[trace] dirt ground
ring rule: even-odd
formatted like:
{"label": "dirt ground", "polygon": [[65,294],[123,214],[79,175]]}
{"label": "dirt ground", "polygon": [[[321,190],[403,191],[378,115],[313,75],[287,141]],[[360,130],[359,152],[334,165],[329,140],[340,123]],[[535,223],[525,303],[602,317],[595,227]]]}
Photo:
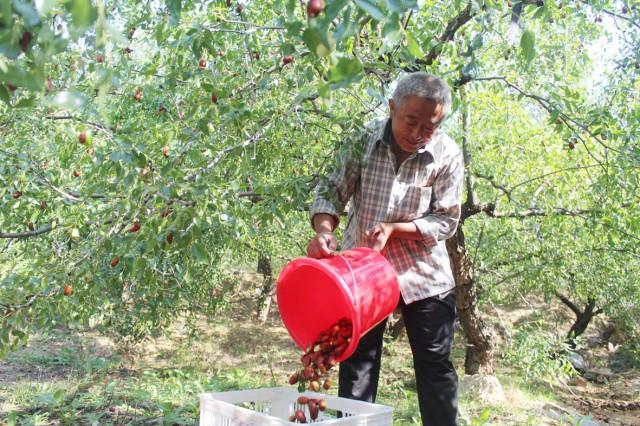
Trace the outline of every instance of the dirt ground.
{"label": "dirt ground", "polygon": [[[120,363],[114,374],[125,374],[147,368],[159,369],[186,366],[205,370],[212,366],[220,370],[240,369],[248,374],[283,386],[289,374],[298,368],[299,352],[286,332],[275,309],[271,313],[266,323],[262,325],[252,319],[252,306],[244,302],[230,305],[213,320],[198,322],[198,337],[190,337],[184,324],[176,324],[172,337],[160,336],[135,345],[122,346],[109,337],[90,331],[70,333],[65,337],[35,336],[26,348],[0,362],[0,388],[11,389],[12,385],[22,382],[44,383],[58,380],[72,373],[69,363],[64,362],[64,357],[83,352],[87,358],[107,359],[115,353],[119,354]],[[589,348],[585,353],[592,373],[587,379],[580,377],[566,383],[544,383],[557,398],[557,402],[537,401],[515,387],[505,387],[506,400],[503,405],[526,412],[535,411],[550,424],[572,424],[569,419],[590,416],[594,423],[581,424],[640,425],[640,371],[632,369],[626,361],[618,359],[617,346],[607,331],[610,324],[598,318],[586,337]],[[385,344],[387,356],[383,364],[382,386],[405,381],[412,374],[406,361],[411,358],[406,338],[402,337],[396,342]],[[488,308],[484,314],[498,330],[502,341],[509,337],[505,334],[509,326],[524,320],[540,308],[529,304],[514,309]],[[566,324],[571,314],[558,305],[550,311],[560,324]],[[463,371],[463,341],[458,335],[455,364],[459,372]],[[4,406],[0,393],[0,420],[12,407]],[[24,359],[47,359],[48,363],[27,363]],[[499,418],[493,417],[489,424],[516,424],[509,422],[501,423]],[[498,370],[509,371],[498,359]]]}

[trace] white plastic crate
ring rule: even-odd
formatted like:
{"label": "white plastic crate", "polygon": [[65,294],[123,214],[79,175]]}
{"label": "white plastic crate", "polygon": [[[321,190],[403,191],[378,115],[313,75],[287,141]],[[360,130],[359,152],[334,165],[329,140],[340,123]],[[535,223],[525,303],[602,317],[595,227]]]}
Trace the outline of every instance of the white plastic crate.
{"label": "white plastic crate", "polygon": [[[392,426],[392,407],[310,392],[299,393],[295,388],[281,387],[236,391],[209,393],[200,395],[200,426],[259,426],[292,425],[288,418],[298,409],[302,409],[305,413],[308,423],[318,423],[324,425],[365,426]],[[327,402],[327,410],[319,412],[318,418],[313,422],[310,418],[307,405],[301,405],[297,403],[297,399],[301,394],[310,398],[323,399]],[[341,411],[344,417],[337,419],[337,411]]]}

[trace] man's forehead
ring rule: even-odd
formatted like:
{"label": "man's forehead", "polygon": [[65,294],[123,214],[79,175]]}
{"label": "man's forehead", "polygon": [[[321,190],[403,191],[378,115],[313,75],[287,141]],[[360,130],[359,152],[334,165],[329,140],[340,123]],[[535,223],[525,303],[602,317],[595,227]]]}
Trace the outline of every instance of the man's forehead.
{"label": "man's forehead", "polygon": [[406,112],[406,116],[412,119],[434,123],[440,122],[444,117],[441,105],[437,105],[439,106],[431,112],[427,113],[420,111],[414,110],[410,110]]}
{"label": "man's forehead", "polygon": [[423,98],[415,96],[410,96],[405,99],[400,105],[405,106],[411,110],[420,110],[424,109],[431,110],[438,114],[443,112],[444,108],[443,104],[436,102],[430,99]]}

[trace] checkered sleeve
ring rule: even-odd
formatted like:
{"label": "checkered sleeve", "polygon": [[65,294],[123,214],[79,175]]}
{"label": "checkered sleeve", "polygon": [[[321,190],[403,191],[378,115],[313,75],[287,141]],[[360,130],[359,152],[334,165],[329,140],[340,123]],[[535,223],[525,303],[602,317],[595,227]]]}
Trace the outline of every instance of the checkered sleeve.
{"label": "checkered sleeve", "polygon": [[361,160],[367,139],[367,135],[362,135],[354,139],[349,139],[344,142],[341,148],[331,171],[327,177],[321,179],[314,193],[314,199],[309,212],[311,221],[313,221],[313,216],[320,213],[330,214],[336,220],[335,225],[337,227],[339,223],[339,218],[351,196],[354,192],[360,177]]}
{"label": "checkered sleeve", "polygon": [[448,239],[455,233],[461,214],[462,187],[464,171],[464,162],[462,152],[454,145],[455,149],[451,153],[433,184],[430,210],[428,214],[413,221],[424,238],[424,243],[428,248],[437,245],[438,241]]}

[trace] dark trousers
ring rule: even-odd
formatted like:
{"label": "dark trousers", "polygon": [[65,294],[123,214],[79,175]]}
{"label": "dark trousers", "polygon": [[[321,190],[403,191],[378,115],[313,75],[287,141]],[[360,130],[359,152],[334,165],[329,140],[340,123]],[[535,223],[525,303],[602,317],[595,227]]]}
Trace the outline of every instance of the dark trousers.
{"label": "dark trousers", "polygon": [[[455,291],[441,299],[436,296],[406,305],[401,299],[400,305],[409,341],[412,351],[419,403],[423,425],[455,425],[457,413],[457,375],[449,358],[453,342],[455,311]],[[339,396],[343,397],[371,402],[375,402],[381,363],[382,342],[386,323],[386,319],[362,337],[354,354],[348,359],[339,364]]]}

